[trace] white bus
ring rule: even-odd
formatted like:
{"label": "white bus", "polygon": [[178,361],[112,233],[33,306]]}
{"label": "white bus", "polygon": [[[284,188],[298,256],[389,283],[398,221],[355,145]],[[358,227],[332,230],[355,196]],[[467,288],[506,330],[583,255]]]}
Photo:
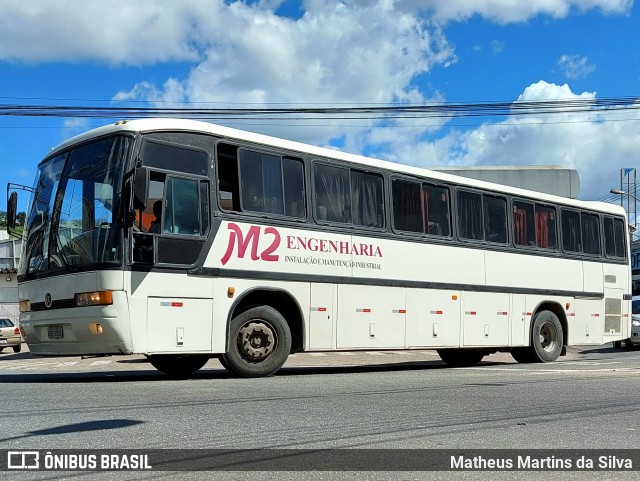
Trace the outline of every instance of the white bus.
{"label": "white bus", "polygon": [[[163,119],[121,121],[74,137],[52,150],[40,164],[26,220],[19,274],[20,326],[31,353],[44,356],[144,354],[157,369],[173,376],[189,376],[214,356],[235,376],[269,376],[281,367],[291,352],[312,351],[436,349],[443,361],[452,366],[470,366],[496,351],[509,351],[518,362],[555,361],[568,345],[597,345],[629,338],[631,294],[627,222],[623,208],[612,204],[572,200],[378,160],[195,121]],[[15,216],[16,191],[7,199],[10,222]]]}

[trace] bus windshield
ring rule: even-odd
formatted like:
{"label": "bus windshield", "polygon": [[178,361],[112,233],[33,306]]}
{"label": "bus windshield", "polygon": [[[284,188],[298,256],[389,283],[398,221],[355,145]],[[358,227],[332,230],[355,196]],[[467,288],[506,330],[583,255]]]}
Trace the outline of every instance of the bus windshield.
{"label": "bus windshield", "polygon": [[36,276],[53,271],[87,270],[97,263],[121,264],[121,223],[117,221],[120,209],[122,173],[130,139],[122,135],[98,140],[58,154],[40,165],[25,225],[26,233],[19,274],[30,276]]}

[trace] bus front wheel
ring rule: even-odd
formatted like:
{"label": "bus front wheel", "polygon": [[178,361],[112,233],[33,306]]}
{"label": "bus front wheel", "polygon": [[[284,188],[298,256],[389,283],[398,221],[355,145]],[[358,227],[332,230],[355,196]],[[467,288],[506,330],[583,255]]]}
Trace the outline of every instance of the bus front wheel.
{"label": "bus front wheel", "polygon": [[195,355],[169,355],[154,355],[148,356],[148,359],[154,368],[172,377],[179,378],[185,378],[203,367],[209,359],[209,356]]}
{"label": "bus front wheel", "polygon": [[277,371],[286,361],[291,349],[291,334],[287,322],[279,312],[270,306],[259,306],[248,309],[237,316],[231,321],[229,328],[229,344],[227,352],[220,357],[221,364],[232,374],[242,377],[258,377],[267,376]]}

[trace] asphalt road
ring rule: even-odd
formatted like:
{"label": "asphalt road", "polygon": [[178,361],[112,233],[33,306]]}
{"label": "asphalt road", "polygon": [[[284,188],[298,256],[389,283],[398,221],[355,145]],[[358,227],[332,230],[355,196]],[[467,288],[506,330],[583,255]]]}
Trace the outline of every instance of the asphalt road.
{"label": "asphalt road", "polygon": [[[276,376],[260,379],[232,379],[214,359],[189,380],[171,380],[154,370],[143,357],[73,358],[36,358],[27,353],[0,353],[0,398],[5,409],[0,418],[0,449],[251,449],[256,448],[303,449],[491,449],[495,455],[507,449],[583,450],[634,449],[640,445],[640,423],[636,420],[640,409],[640,351],[618,350],[609,347],[570,349],[567,356],[552,364],[516,364],[508,354],[491,355],[475,368],[447,369],[434,351],[364,352],[345,354],[303,353],[293,356]],[[538,479],[542,476],[565,479],[635,479],[639,472],[446,472],[300,472],[276,473],[234,472],[182,473],[156,472],[118,474],[125,479],[332,479]],[[69,473],[33,472],[20,479],[69,479]],[[117,479],[118,473],[72,473],[72,479]]]}

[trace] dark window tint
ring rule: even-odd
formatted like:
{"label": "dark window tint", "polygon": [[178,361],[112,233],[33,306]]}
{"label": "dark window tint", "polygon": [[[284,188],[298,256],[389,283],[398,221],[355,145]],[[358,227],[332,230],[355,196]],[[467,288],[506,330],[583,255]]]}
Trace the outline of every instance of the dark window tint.
{"label": "dark window tint", "polygon": [[382,227],[384,223],[383,179],[380,175],[368,173],[352,170],[350,175],[351,181],[351,214],[353,224],[362,226],[375,227]]}
{"label": "dark window tint", "polygon": [[424,216],[424,224],[426,228],[425,232],[432,235],[447,236],[451,236],[450,212],[449,190],[445,187],[429,184],[423,184]]}
{"label": "dark window tint", "polygon": [[243,149],[239,149],[235,146],[221,143],[217,149],[218,183],[218,203],[223,210],[254,212],[282,215],[301,218],[306,216],[304,177],[304,169],[301,159],[285,157]]}
{"label": "dark window tint", "polygon": [[397,179],[394,179],[392,184],[393,222],[394,229],[402,231],[415,232],[424,232],[421,193],[421,183]]}
{"label": "dark window tint", "polygon": [[242,200],[242,209],[248,211],[284,214],[283,187],[281,165],[281,158],[277,156],[250,151],[240,150],[240,169]]}
{"label": "dark window tint", "polygon": [[283,158],[282,163],[284,190],[284,195],[285,215],[296,217],[305,217],[305,204],[304,172],[301,160],[290,158]]}
{"label": "dark window tint", "polygon": [[490,242],[503,243],[507,243],[507,225],[506,202],[505,198],[486,195],[483,195],[483,203],[485,226],[485,240]]}
{"label": "dark window tint", "polygon": [[580,213],[576,211],[566,210],[568,209],[562,209],[562,237],[563,249],[568,252],[582,252]]}
{"label": "dark window tint", "polygon": [[316,164],[314,171],[315,193],[315,202],[316,216],[318,220],[345,223],[351,222],[351,202],[350,193],[349,170],[344,168],[340,168],[323,164]]}
{"label": "dark window tint", "polygon": [[467,239],[484,240],[483,223],[483,215],[482,196],[478,193],[463,191],[458,191],[458,220],[459,234],[460,238]]}
{"label": "dark window tint", "polygon": [[615,219],[611,217],[604,217],[604,234],[605,252],[606,256],[623,258],[625,257],[626,243],[626,232],[624,222],[620,219]]}
{"label": "dark window tint", "polygon": [[143,165],[161,169],[206,176],[208,171],[208,154],[204,151],[166,143],[162,143],[151,141],[147,141],[143,144],[142,155],[142,159]]}
{"label": "dark window tint", "polygon": [[583,251],[584,253],[589,254],[600,255],[600,233],[599,229],[600,223],[597,215],[582,213],[581,215],[582,229]]}

